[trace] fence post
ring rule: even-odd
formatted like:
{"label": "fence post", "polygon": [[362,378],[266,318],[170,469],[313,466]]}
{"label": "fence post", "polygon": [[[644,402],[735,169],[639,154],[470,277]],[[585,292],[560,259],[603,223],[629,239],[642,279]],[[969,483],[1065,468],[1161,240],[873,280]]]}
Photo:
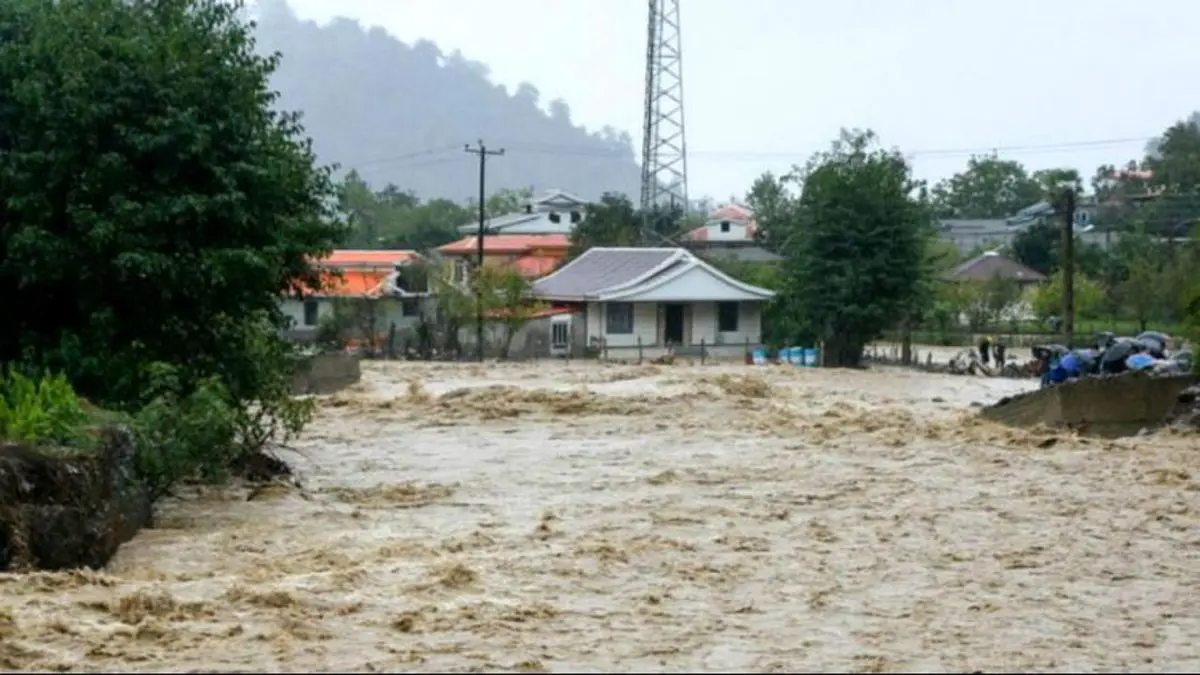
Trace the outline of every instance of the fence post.
{"label": "fence post", "polygon": [[637,335],[637,352],[638,356],[637,361],[638,365],[641,365],[643,361],[643,347],[641,335]]}
{"label": "fence post", "polygon": [[701,365],[704,365],[706,360],[706,344],[705,339],[703,336],[700,341],[700,359]]}
{"label": "fence post", "polygon": [[608,361],[607,342],[607,337],[602,337],[600,341],[601,351],[601,361]]}

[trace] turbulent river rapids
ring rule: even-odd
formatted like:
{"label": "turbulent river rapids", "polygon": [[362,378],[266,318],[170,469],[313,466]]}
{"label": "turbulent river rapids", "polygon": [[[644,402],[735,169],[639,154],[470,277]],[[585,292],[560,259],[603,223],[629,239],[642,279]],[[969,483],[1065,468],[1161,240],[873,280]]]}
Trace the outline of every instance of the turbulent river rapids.
{"label": "turbulent river rapids", "polygon": [[0,575],[0,669],[41,671],[488,672],[1038,672],[1197,672],[1200,668],[1200,440],[1167,432],[1114,441],[1004,428],[974,419],[971,407],[1035,386],[1024,381],[931,375],[899,370],[846,371],[746,366],[622,366],[557,362],[495,366],[367,363],[361,385],[321,400],[318,418],[286,459],[300,474],[300,486],[207,488],[161,506],[157,524],[126,545],[105,571]]}

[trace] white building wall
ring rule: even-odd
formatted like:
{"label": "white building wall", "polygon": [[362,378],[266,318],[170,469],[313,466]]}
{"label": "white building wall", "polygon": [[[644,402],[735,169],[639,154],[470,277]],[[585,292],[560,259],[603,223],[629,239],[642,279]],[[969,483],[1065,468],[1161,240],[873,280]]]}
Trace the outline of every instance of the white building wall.
{"label": "white building wall", "polygon": [[[699,345],[702,338],[706,345],[744,345],[748,340],[753,346],[761,341],[762,302],[739,302],[738,331],[718,333],[717,302],[692,303],[691,314],[691,345]],[[606,329],[606,312],[605,303],[588,303],[586,315],[586,333],[589,344],[593,338],[603,338],[608,348],[636,347],[640,342],[645,348],[660,343],[660,303],[654,302],[634,303],[634,331],[630,334],[607,334]]]}
{"label": "white building wall", "polygon": [[634,303],[633,332],[628,334],[606,334],[607,311],[605,303],[587,303],[587,336],[589,345],[593,337],[603,338],[609,347],[636,347],[640,339],[643,345],[655,344],[658,327],[658,310],[657,303]]}
{"label": "white building wall", "polygon": [[[705,234],[700,237],[700,241],[721,242],[745,242],[753,239],[753,234],[748,229],[747,224],[734,221],[713,220],[706,223],[703,227]],[[722,227],[722,222],[728,222],[727,229]]]}
{"label": "white building wall", "polygon": [[692,342],[697,345],[702,337],[706,344],[721,345],[732,345],[745,344],[747,340],[752,344],[758,344],[761,340],[762,302],[739,302],[738,331],[718,332],[718,318],[717,303],[713,302],[694,303],[692,314],[693,323]]}

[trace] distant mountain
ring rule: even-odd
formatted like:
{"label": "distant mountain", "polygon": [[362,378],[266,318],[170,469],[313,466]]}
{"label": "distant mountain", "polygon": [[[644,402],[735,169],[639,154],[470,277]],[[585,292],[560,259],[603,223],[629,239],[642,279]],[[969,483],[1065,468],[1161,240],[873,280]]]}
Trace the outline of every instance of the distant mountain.
{"label": "distant mountain", "polygon": [[281,93],[280,107],[304,113],[304,124],[322,161],[341,164],[343,170],[356,169],[370,183],[380,188],[390,182],[424,199],[441,198],[461,200],[478,194],[477,164],[461,148],[478,139],[507,149],[507,155],[488,163],[488,190],[532,188],[539,191],[557,187],[592,199],[607,191],[624,192],[635,200],[641,175],[629,134],[606,128],[594,134],[572,123],[566,102],[551,101],[549,115],[539,107],[539,94],[533,86],[524,83],[510,96],[505,87],[491,83],[487,66],[467,59],[459,53],[444,54],[428,40],[409,46],[378,27],[365,29],[352,19],[337,19],[323,27],[297,18],[284,0],[260,0],[256,12],[259,46],[265,52],[282,52],[283,61],[272,82]]}

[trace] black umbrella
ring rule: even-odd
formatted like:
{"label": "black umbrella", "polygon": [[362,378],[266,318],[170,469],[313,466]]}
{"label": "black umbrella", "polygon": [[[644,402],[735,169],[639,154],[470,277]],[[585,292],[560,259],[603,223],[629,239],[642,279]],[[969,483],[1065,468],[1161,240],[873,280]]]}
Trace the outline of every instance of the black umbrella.
{"label": "black umbrella", "polygon": [[1100,355],[1100,368],[1102,372],[1111,373],[1120,373],[1126,369],[1125,361],[1130,355],[1139,351],[1139,346],[1132,340],[1128,338],[1118,338]]}

